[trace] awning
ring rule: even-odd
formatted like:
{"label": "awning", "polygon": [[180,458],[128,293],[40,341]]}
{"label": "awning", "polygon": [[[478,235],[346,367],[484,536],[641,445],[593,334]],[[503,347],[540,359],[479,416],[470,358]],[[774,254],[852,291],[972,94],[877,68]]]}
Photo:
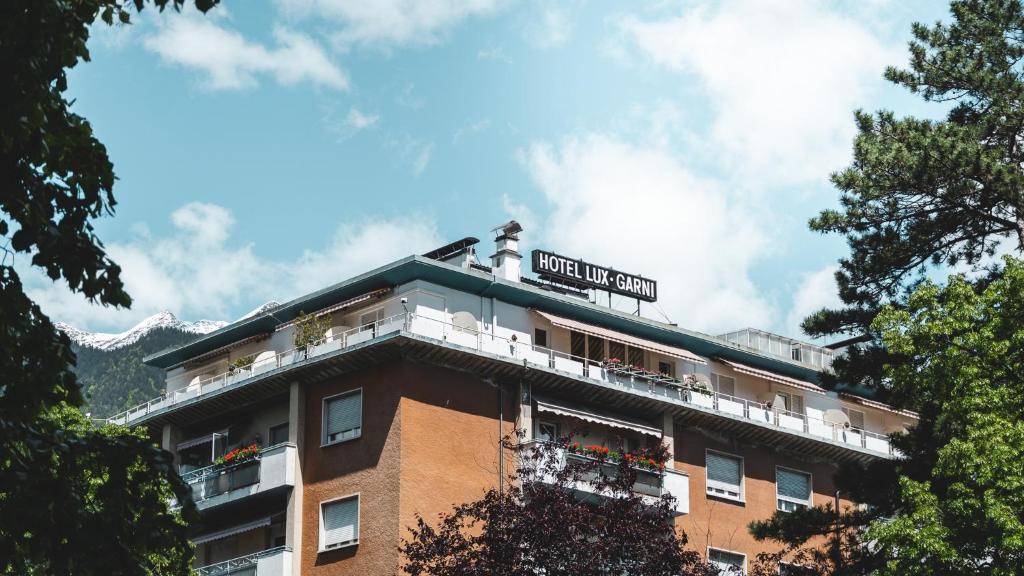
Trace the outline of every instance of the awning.
{"label": "awning", "polygon": [[840,393],[839,397],[843,399],[869,407],[913,418],[918,418],[919,416],[915,411],[897,409],[885,403],[865,398],[847,393]]}
{"label": "awning", "polygon": [[270,333],[261,333],[218,348],[191,359],[183,363],[184,367],[189,368],[204,364],[209,360],[226,354],[230,351],[250,343],[267,339]]}
{"label": "awning", "polygon": [[707,364],[704,359],[684,349],[659,343],[633,336],[620,332],[583,323],[551,314],[538,310],[533,310],[556,326],[574,331],[581,332],[595,337],[602,338],[630,346],[644,349],[668,356],[681,359],[698,364]]}
{"label": "awning", "polygon": [[270,525],[271,521],[271,517],[267,517],[255,521],[239,525],[226,529],[192,538],[192,542],[196,545],[204,544],[208,542],[225,538],[241,533],[253,530]]}
{"label": "awning", "polygon": [[617,428],[626,429],[660,438],[662,434],[662,430],[640,422],[622,417],[600,414],[584,409],[567,406],[563,403],[558,403],[547,400],[536,398],[538,412],[546,412],[578,419]]}
{"label": "awning", "polygon": [[783,384],[808,391],[824,394],[826,390],[810,382],[782,375],[722,358],[716,357],[715,359],[729,366],[737,372],[762,378],[774,382]]}
{"label": "awning", "polygon": [[[379,298],[391,293],[392,288],[386,287],[371,291],[319,310],[315,310],[315,316],[319,317],[374,299]],[[278,325],[274,331],[280,331],[295,324],[295,320]]]}
{"label": "awning", "polygon": [[180,442],[177,446],[178,451],[185,449],[212,442],[213,436],[217,434],[227,437],[227,430],[224,430],[212,433]]}

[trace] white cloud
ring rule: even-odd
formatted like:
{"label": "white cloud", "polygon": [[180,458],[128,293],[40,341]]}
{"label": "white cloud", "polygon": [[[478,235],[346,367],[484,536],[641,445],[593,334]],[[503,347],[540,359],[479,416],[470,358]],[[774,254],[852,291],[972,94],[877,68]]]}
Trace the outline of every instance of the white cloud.
{"label": "white cloud", "polygon": [[709,136],[727,168],[758,179],[786,183],[821,180],[848,161],[854,129],[851,110],[867,103],[865,96],[883,84],[882,73],[886,64],[903,61],[903,46],[886,46],[869,28],[848,15],[828,12],[824,5],[808,0],[732,0],[720,3],[704,2],[688,4],[681,15],[661,20],[643,20],[634,16],[622,17],[617,24],[635,46],[653,62],[670,70],[696,77],[714,114]]}
{"label": "white cloud", "polygon": [[509,64],[513,62],[511,58],[505,54],[504,50],[501,46],[491,48],[478,50],[477,55],[477,59],[483,61],[497,61]]}
{"label": "white cloud", "polygon": [[434,147],[434,143],[413,136],[407,133],[403,133],[386,141],[385,146],[394,152],[395,158],[408,165],[415,176],[421,175],[427,167],[432,157]]}
{"label": "white cloud", "polygon": [[806,337],[800,327],[801,322],[809,315],[823,308],[834,308],[842,306],[838,296],[838,289],[834,277],[838,266],[830,265],[817,271],[805,273],[801,277],[801,283],[793,295],[792,304],[786,318],[785,334],[796,338]]}
{"label": "white cloud", "polygon": [[139,236],[127,242],[108,244],[108,253],[121,267],[125,287],[134,300],[131,310],[121,310],[89,304],[80,296],[34,272],[24,274],[30,295],[53,320],[66,322],[79,328],[97,330],[122,330],[159,311],[169,310],[181,318],[228,320],[269,299],[286,300],[332,284],[413,253],[422,253],[442,243],[432,219],[426,217],[372,218],[342,224],[331,234],[324,234],[329,240],[325,246],[311,246],[297,259],[274,260],[260,257],[252,244],[235,245],[232,239],[234,218],[226,208],[206,203],[191,203],[171,213],[173,232],[165,237]]}
{"label": "white cloud", "polygon": [[332,22],[340,27],[332,34],[336,44],[341,48],[359,45],[388,48],[410,45],[428,45],[437,43],[451,28],[468,18],[492,14],[501,7],[502,0],[434,0],[427,2],[412,0],[277,0],[278,6],[285,15],[294,19],[314,18]]}
{"label": "white cloud", "polygon": [[380,119],[379,114],[363,113],[354,107],[351,107],[346,118],[346,125],[355,132],[361,131],[377,124]]}
{"label": "white cloud", "polygon": [[558,47],[564,45],[571,35],[574,24],[569,14],[573,7],[569,6],[562,6],[555,2],[548,0],[537,5],[539,12],[528,21],[525,36],[526,40],[536,48],[547,49]]}
{"label": "white cloud", "polygon": [[570,136],[557,145],[535,143],[522,155],[526,166],[551,207],[543,228],[543,243],[562,253],[599,262],[611,262],[624,269],[659,280],[659,303],[673,320],[689,328],[714,332],[749,325],[770,325],[775,313],[752,283],[747,273],[753,262],[769,248],[761,223],[745,206],[717,184],[694,175],[671,154],[656,147],[638,146],[606,135]]}
{"label": "white cloud", "polygon": [[257,86],[257,76],[267,75],[284,85],[293,85],[304,82],[336,90],[346,90],[350,87],[347,75],[331,61],[322,47],[308,36],[279,27],[274,32],[276,46],[271,48],[249,41],[238,32],[221,26],[211,17],[203,17],[187,12],[182,14],[170,14],[161,19],[157,33],[143,41],[146,48],[159,55],[164,62],[197,70],[204,75],[204,87],[215,90],[235,90]]}
{"label": "white cloud", "polygon": [[488,129],[490,125],[490,120],[485,118],[474,122],[468,122],[454,132],[451,144],[456,145],[463,137],[482,132]]}

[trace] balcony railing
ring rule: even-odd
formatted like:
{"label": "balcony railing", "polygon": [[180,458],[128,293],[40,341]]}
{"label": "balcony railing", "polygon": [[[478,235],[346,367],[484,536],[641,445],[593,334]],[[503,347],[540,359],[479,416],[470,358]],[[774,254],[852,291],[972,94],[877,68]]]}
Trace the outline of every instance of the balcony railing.
{"label": "balcony railing", "polygon": [[289,576],[291,572],[291,549],[283,546],[251,554],[195,569],[195,574],[199,576]]}
{"label": "balcony railing", "polygon": [[465,329],[446,321],[413,313],[392,316],[339,334],[305,350],[286,350],[244,371],[228,372],[208,378],[135,407],[110,419],[110,423],[127,424],[145,415],[186,400],[204,395],[272,370],[365,342],[379,336],[400,331],[444,341],[466,348],[598,381],[647,395],[681,402],[710,411],[730,415],[787,431],[800,433],[888,455],[894,454],[887,435],[854,428],[845,428],[807,415],[766,408],[761,402],[727,395],[690,389],[678,380],[597,362],[552,349],[521,343],[513,339]]}
{"label": "balcony railing", "polygon": [[190,486],[193,499],[201,509],[218,504],[222,499],[214,500],[223,495],[228,494],[227,500],[235,499],[229,495],[236,490],[248,489],[245,494],[263,491],[286,485],[294,485],[293,462],[294,444],[284,443],[263,449],[257,457],[248,461],[225,465],[214,465],[190,471],[181,475],[183,480]]}
{"label": "balcony railing", "polygon": [[[689,478],[685,473],[669,468],[659,471],[635,466],[636,479],[631,490],[649,503],[653,503],[664,494],[670,494],[675,497],[675,513],[680,514],[689,513]],[[601,472],[608,477],[617,473],[617,463],[609,460],[602,464],[600,471],[594,470],[585,472],[573,488],[578,491],[594,494],[599,494],[593,483]],[[549,447],[551,456],[555,459],[555,467],[560,471],[570,462],[597,462],[594,457],[569,451],[563,446]],[[532,440],[524,443],[525,450],[540,450],[544,442],[539,440]],[[540,480],[549,483],[554,480],[542,474]]]}

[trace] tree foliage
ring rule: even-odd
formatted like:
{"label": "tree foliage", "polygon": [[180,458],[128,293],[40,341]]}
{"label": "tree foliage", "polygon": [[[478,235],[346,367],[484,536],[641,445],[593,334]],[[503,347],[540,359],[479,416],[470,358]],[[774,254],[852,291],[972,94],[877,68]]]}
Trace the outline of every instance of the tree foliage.
{"label": "tree foliage", "polygon": [[[873,324],[885,346],[903,359],[899,363],[886,366],[885,373],[895,398],[913,398],[920,407],[919,424],[896,440],[906,459],[876,463],[871,470],[838,475],[838,479],[854,500],[872,504],[866,511],[852,510],[841,516],[851,544],[870,542],[839,562],[819,565],[826,573],[935,576],[947,574],[997,576],[1019,574],[1024,563],[1024,310],[1024,262],[1006,256],[1001,273],[983,287],[955,275],[944,288],[927,281],[901,307],[885,306]],[[755,527],[757,534],[797,544],[803,536],[829,533],[829,522],[837,522],[837,516],[817,512],[787,517],[780,515]]]}
{"label": "tree foliage", "polygon": [[857,129],[852,165],[831,178],[842,193],[840,210],[825,210],[809,224],[816,231],[845,235],[851,254],[842,260],[836,276],[843,309],[819,311],[804,321],[804,330],[815,336],[843,333],[868,333],[875,336],[874,343],[835,364],[841,381],[880,384],[882,363],[893,361],[870,328],[882,304],[901,304],[933,266],[980,266],[1001,247],[1024,248],[1024,60],[1024,11],[1019,0],[957,0],[951,3],[952,20],[949,24],[913,25],[909,69],[888,68],[885,78],[931,101],[952,106],[943,121],[896,117],[892,112],[856,113]]}
{"label": "tree foliage", "polygon": [[[0,573],[95,574],[180,573],[190,549],[178,520],[166,512],[154,496],[168,489],[183,490],[164,452],[134,434],[91,429],[87,422],[72,423],[62,406],[79,406],[83,399],[71,367],[75,361],[68,338],[60,333],[26,293],[10,257],[18,253],[30,256],[31,265],[101,305],[128,306],[132,302],[122,286],[119,267],[108,258],[92,227],[92,220],[113,212],[114,170],[103,145],[94,136],[88,121],[73,112],[66,97],[68,69],[88,58],[89,27],[98,21],[129,23],[131,9],[142,10],[145,0],[11,0],[0,3],[0,175],[0,351],[0,545]],[[186,0],[151,0],[156,8],[181,8]],[[198,9],[208,10],[217,0],[195,0]],[[167,551],[159,561],[147,556],[160,550]]]}
{"label": "tree foliage", "polygon": [[[518,465],[502,489],[491,489],[479,500],[457,506],[432,525],[420,516],[400,548],[406,562],[404,570],[412,576],[536,576],[604,576],[630,574],[653,576],[718,574],[702,562],[697,552],[685,550],[686,536],[673,525],[674,500],[669,494],[648,502],[631,490],[639,472],[624,458],[615,462],[600,454],[592,458],[562,458],[567,442],[521,444],[506,438],[506,448],[518,455]],[[667,450],[663,447],[637,455],[663,463],[667,457]],[[583,497],[574,487],[588,481],[601,496]]]}

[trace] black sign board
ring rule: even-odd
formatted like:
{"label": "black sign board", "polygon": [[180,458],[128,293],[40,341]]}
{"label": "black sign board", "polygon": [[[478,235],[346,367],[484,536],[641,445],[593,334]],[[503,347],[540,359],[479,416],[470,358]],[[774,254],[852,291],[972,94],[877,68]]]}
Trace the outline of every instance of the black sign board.
{"label": "black sign board", "polygon": [[532,250],[532,270],[542,278],[565,283],[569,285],[607,291],[649,302],[657,301],[657,283],[653,280],[603,267],[542,250]]}

